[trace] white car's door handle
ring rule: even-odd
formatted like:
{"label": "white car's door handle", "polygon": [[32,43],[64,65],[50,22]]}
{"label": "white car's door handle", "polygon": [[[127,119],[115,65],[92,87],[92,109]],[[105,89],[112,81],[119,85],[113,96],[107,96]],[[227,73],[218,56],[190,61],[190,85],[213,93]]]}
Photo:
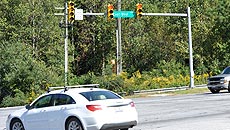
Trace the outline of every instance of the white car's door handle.
{"label": "white car's door handle", "polygon": [[65,107],[61,107],[61,110],[65,110],[67,108]]}
{"label": "white car's door handle", "polygon": [[47,110],[42,110],[39,112],[45,112]]}

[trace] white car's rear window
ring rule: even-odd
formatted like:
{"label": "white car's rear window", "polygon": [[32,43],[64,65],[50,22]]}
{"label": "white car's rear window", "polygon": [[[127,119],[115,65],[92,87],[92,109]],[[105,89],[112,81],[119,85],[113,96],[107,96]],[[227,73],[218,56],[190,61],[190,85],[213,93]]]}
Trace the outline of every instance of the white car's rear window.
{"label": "white car's rear window", "polygon": [[80,93],[81,95],[85,97],[88,101],[102,100],[111,99],[118,99],[122,98],[117,95],[109,91],[90,91],[88,92],[84,92]]}

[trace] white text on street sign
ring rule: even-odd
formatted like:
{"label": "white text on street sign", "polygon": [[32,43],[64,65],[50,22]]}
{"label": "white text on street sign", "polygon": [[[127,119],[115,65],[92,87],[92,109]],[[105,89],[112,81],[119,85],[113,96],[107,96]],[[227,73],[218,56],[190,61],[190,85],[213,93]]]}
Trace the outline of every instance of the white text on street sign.
{"label": "white text on street sign", "polygon": [[114,18],[134,18],[135,16],[135,12],[133,11],[114,11]]}

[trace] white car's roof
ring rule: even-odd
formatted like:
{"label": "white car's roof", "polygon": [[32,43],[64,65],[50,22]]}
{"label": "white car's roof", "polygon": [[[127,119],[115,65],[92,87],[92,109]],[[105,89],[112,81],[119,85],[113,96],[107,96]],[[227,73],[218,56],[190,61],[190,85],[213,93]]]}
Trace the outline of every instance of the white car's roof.
{"label": "white car's roof", "polygon": [[[45,95],[56,94],[66,94],[72,97],[74,97],[78,94],[83,92],[98,91],[109,91],[109,90],[98,88],[68,88],[66,91],[63,86],[63,89],[53,90],[49,92],[43,94],[38,97],[37,99]],[[35,99],[32,103],[36,101]]]}
{"label": "white car's roof", "polygon": [[71,94],[69,95],[83,92],[96,91],[108,91],[108,90],[97,88],[69,88],[65,91],[64,87],[63,89],[54,90],[48,93],[51,94],[57,94],[62,93]]}

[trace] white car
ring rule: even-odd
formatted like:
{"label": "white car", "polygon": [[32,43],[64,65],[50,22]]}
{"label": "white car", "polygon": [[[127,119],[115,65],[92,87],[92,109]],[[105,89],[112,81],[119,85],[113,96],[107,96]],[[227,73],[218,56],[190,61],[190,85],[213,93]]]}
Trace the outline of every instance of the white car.
{"label": "white car", "polygon": [[[133,101],[129,99],[125,99],[115,93],[108,90],[97,88],[75,88],[67,89],[70,87],[61,87],[64,89],[54,90],[42,95],[39,97],[29,105],[22,109],[16,111],[8,116],[6,123],[6,129],[9,130],[127,130],[132,127],[137,125],[138,119],[138,115]],[[95,86],[93,85],[84,85],[87,86]],[[82,87],[82,85],[79,86]]]}

